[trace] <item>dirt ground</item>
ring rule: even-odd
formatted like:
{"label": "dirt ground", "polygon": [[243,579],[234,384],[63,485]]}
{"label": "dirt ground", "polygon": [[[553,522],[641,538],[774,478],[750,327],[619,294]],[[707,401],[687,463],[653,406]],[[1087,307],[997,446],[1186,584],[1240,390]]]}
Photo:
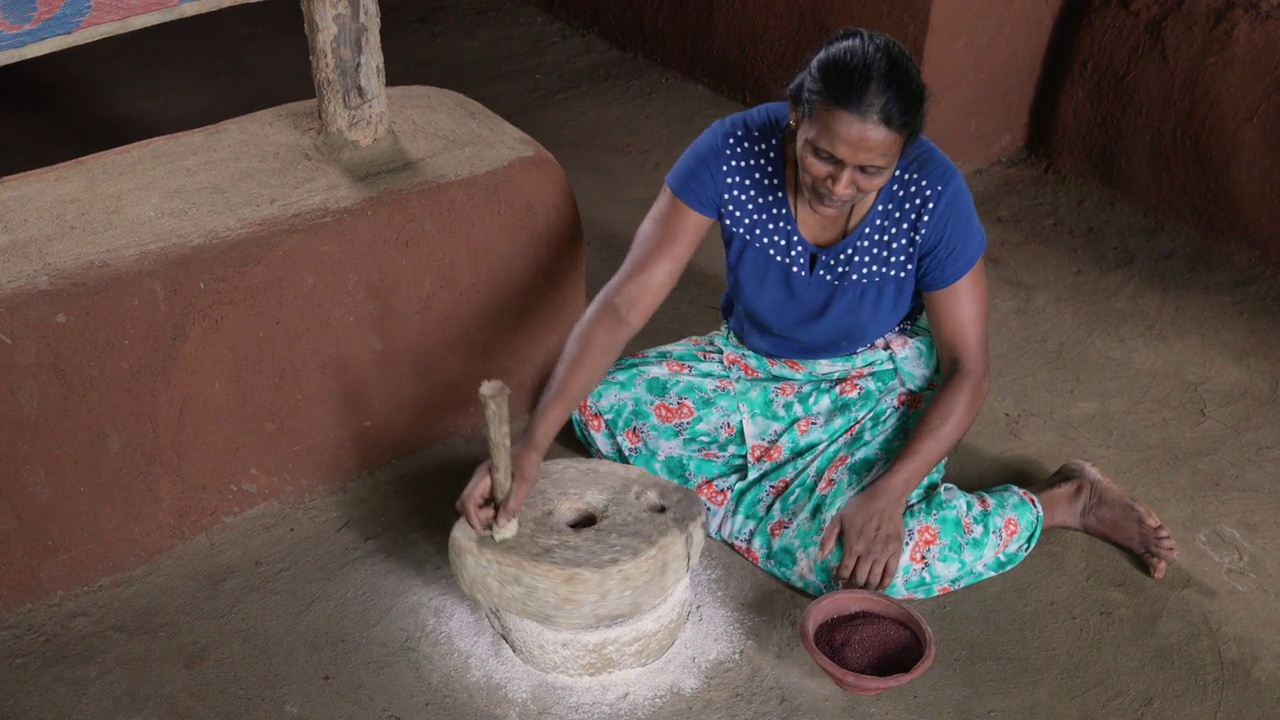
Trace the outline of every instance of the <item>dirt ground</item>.
{"label": "dirt ground", "polygon": [[[709,545],[697,577],[698,606],[676,648],[653,668],[606,682],[559,682],[537,676],[516,663],[453,588],[443,547],[455,496],[484,449],[475,438],[440,446],[303,507],[263,507],[191,542],[119,583],[0,617],[0,718],[509,718],[557,717],[734,718],[1265,718],[1280,708],[1280,537],[1275,469],[1280,463],[1280,282],[1259,276],[1248,259],[1135,211],[1099,190],[1063,180],[1030,161],[976,172],[970,180],[990,238],[995,384],[975,427],[952,460],[951,480],[967,488],[1041,477],[1069,455],[1089,456],[1153,508],[1180,539],[1184,557],[1160,583],[1146,578],[1126,554],[1078,534],[1049,533],[1027,561],[1001,577],[917,606],[936,631],[939,654],[931,671],[905,688],[870,699],[844,695],[805,656],[794,627],[808,599],[777,584],[723,546]],[[588,240],[589,289],[595,291],[615,268],[670,163],[708,122],[738,106],[674,74],[611,49],[525,6],[489,0],[384,3],[384,43],[390,84],[437,84],[473,96],[545,145],[566,167],[579,198]],[[0,71],[0,126],[9,152],[0,171],[6,173],[310,95],[306,48],[297,3],[267,2],[139,32]],[[679,287],[634,345],[654,344],[715,327],[722,281],[720,248],[710,238]]]}

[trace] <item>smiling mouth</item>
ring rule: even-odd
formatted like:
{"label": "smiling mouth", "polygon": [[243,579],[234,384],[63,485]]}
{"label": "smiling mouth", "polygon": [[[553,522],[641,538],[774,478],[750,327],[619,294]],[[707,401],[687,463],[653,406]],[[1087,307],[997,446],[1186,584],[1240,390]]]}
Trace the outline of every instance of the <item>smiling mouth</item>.
{"label": "smiling mouth", "polygon": [[814,197],[820,205],[829,208],[837,208],[846,207],[853,203],[853,199],[845,200],[832,197],[822,193],[816,193]]}

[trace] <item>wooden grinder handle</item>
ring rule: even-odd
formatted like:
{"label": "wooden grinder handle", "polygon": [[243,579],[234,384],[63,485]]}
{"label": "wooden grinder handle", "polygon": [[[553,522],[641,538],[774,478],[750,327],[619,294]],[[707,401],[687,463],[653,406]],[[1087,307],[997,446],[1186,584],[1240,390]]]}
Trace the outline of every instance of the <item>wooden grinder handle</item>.
{"label": "wooden grinder handle", "polygon": [[[507,497],[510,491],[512,476],[511,453],[511,433],[508,400],[511,390],[500,380],[486,380],[481,385],[479,393],[483,403],[491,462],[491,474],[495,504],[500,505]],[[495,533],[496,538],[506,533]],[[507,532],[513,532],[515,527],[511,527]]]}

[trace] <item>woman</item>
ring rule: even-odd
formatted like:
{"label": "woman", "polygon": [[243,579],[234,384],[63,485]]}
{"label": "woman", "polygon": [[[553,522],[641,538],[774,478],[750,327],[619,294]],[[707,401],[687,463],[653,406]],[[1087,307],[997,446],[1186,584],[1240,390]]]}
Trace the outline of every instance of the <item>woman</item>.
{"label": "woman", "polygon": [[[897,597],[931,597],[1009,570],[1031,551],[1045,528],[1071,528],[1113,542],[1137,554],[1157,579],[1177,553],[1175,542],[1152,511],[1127,496],[1087,462],[1069,461],[1037,488],[1002,486],[970,494],[942,481],[946,457],[966,433],[985,399],[989,381],[984,232],[962,174],[921,132],[926,94],[918,68],[904,48],[883,34],[852,29],[825,43],[791,85],[789,101],[754,107],[714,122],[680,157],[634,239],[628,257],[576,326],[526,430],[513,446],[513,489],[501,509],[493,506],[488,463],[479,466],[457,507],[478,532],[516,516],[559,429],[569,419],[593,455],[640,468],[694,489],[705,501],[709,533],[776,577],[813,595],[844,587],[875,589]],[[727,252],[723,326],[717,331],[618,360],[624,348],[666,298],[713,221],[719,224]]]}

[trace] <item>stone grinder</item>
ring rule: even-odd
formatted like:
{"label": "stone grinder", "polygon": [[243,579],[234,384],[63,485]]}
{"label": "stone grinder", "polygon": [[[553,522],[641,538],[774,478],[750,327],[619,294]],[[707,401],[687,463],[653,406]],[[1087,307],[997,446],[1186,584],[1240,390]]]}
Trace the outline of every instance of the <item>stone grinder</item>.
{"label": "stone grinder", "polygon": [[[479,605],[494,628],[523,662],[540,671],[571,676],[593,676],[648,665],[669,650],[684,624],[692,602],[690,573],[699,560],[705,537],[705,521],[701,500],[690,490],[631,466],[591,458],[544,461],[538,482],[527,498],[518,520],[478,535],[462,517],[453,526],[448,543],[451,569],[464,593]],[[480,389],[488,430],[495,498],[500,502],[509,494],[511,476],[508,389],[500,381],[486,381]]]}

